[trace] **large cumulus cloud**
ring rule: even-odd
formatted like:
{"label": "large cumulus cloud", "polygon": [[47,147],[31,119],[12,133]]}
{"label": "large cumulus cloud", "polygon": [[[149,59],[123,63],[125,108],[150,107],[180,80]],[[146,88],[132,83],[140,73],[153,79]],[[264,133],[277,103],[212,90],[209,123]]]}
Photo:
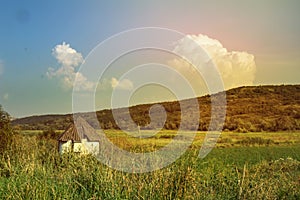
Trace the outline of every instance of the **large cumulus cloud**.
{"label": "large cumulus cloud", "polygon": [[[178,42],[174,52],[192,60],[193,63],[202,63],[209,62],[209,60],[205,61],[200,59],[204,59],[199,54],[197,45],[199,45],[207,52],[211,59],[218,68],[224,83],[225,89],[228,89],[240,86],[252,85],[255,78],[256,66],[255,62],[254,55],[241,51],[228,51],[218,40],[210,38],[205,35],[200,34],[198,35],[187,35]],[[175,59],[169,63],[173,66],[175,66],[182,71],[187,70],[192,70],[192,66],[183,60],[179,59]]]}

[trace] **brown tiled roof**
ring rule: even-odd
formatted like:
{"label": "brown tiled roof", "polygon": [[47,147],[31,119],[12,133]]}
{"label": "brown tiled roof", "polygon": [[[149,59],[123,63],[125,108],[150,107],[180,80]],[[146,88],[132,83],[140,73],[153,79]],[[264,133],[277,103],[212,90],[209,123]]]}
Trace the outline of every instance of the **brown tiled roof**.
{"label": "brown tiled roof", "polygon": [[71,140],[76,142],[80,142],[82,138],[83,139],[87,139],[87,141],[99,141],[100,139],[100,137],[94,128],[89,125],[82,117],[77,117],[77,118],[73,120],[76,120],[76,125],[73,123],[64,131],[58,139],[58,141],[62,141],[65,142]]}

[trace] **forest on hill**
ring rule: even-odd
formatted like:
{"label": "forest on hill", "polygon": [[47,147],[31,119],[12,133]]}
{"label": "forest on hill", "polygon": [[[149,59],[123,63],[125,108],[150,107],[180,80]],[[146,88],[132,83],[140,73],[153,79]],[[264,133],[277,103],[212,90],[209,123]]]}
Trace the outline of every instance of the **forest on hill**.
{"label": "forest on hill", "polygon": [[[226,98],[227,102],[226,109],[226,116],[223,131],[251,132],[272,131],[293,131],[300,130],[300,85],[281,85],[279,86],[248,86],[231,89],[226,92]],[[185,106],[188,106],[189,113],[182,115],[179,101],[157,103],[164,107],[166,114],[166,120],[164,124],[160,119],[150,123],[149,109],[155,104],[146,104],[133,106],[128,109],[122,108],[112,110],[108,109],[95,112],[99,121],[92,120],[91,113],[81,113],[93,127],[97,127],[98,121],[102,129],[120,129],[113,117],[113,112],[118,114],[120,120],[119,125],[128,129],[132,128],[126,122],[126,116],[130,115],[135,123],[140,125],[141,129],[154,129],[162,127],[169,130],[175,130],[179,128],[189,130],[193,125],[188,124],[180,125],[182,120],[182,116],[186,118],[187,122],[191,118],[198,108],[200,113],[198,131],[207,131],[211,118],[211,99],[224,93],[219,93],[210,96],[208,95],[197,98],[199,106],[191,103],[191,99],[183,100]],[[16,119],[12,122],[14,126],[24,130],[43,130],[51,128],[58,130],[63,130],[73,121],[73,114],[67,114],[65,115],[51,115],[33,116],[24,118]]]}

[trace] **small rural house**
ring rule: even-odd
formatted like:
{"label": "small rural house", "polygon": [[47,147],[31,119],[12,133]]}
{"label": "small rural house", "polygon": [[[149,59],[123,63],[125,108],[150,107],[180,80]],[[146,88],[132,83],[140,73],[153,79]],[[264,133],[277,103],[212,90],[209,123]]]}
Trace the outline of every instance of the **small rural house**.
{"label": "small rural house", "polygon": [[99,146],[100,136],[99,136],[94,128],[90,126],[90,124],[81,117],[77,117],[76,120],[76,125],[73,123],[62,133],[58,139],[58,149],[60,154],[67,152],[72,152],[84,154],[91,153],[95,154],[95,153],[99,152]]}

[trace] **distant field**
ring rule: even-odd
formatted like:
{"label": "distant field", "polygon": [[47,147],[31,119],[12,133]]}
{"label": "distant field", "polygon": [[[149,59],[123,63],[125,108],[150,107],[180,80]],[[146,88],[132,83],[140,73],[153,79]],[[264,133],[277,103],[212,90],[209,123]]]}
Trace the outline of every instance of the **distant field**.
{"label": "distant field", "polygon": [[[294,145],[300,144],[300,132],[276,132],[274,133],[270,132],[248,133],[224,132],[220,135],[216,147],[227,147],[250,146],[261,146]],[[176,136],[177,132],[172,130],[164,130],[159,132],[155,135],[151,137],[147,138],[142,138],[146,136],[151,136],[152,131],[147,130],[143,131],[139,134],[143,137],[132,137],[118,130],[105,130],[105,134],[111,141],[117,145],[126,149],[130,149],[136,146],[142,147],[149,148],[153,151],[153,147],[157,149],[162,147],[166,145]],[[202,144],[206,134],[206,132],[197,132],[195,136],[194,141],[191,148],[200,148]],[[187,135],[191,134],[191,132],[186,132]]]}
{"label": "distant field", "polygon": [[[229,147],[252,146],[273,146],[300,145],[300,131],[295,132],[261,132],[255,133],[251,132],[247,133],[229,132],[222,132],[215,147],[222,148]],[[115,144],[127,150],[144,147],[144,150],[152,150],[160,148],[166,145],[177,135],[177,131],[173,130],[163,130],[159,131],[154,135],[155,131],[149,130],[142,130],[138,133],[136,132],[132,132],[129,134],[119,130],[104,130],[104,132],[109,139]],[[201,132],[197,131],[195,136],[191,148],[200,148],[206,135],[206,132]],[[24,135],[31,136],[38,135],[43,132],[39,130],[24,130],[20,132]],[[184,135],[188,135],[195,134],[192,132],[184,131],[182,134]],[[57,130],[58,137],[64,130]]]}

